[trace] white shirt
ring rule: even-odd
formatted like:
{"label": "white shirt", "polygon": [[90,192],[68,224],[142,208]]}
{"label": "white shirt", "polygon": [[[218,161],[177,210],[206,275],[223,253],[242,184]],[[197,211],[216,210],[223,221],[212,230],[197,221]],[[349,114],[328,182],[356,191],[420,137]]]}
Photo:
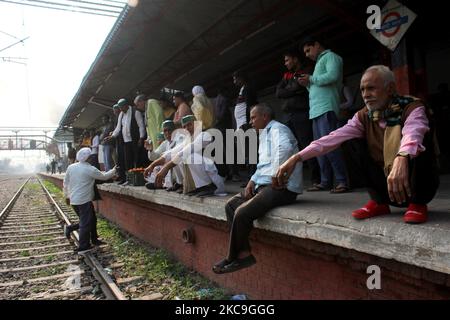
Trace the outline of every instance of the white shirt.
{"label": "white shirt", "polygon": [[[236,122],[236,129],[239,129],[242,125],[247,124],[247,106],[246,102],[241,102],[243,103],[238,103],[235,107],[234,114]],[[242,95],[244,90],[245,86],[243,86],[240,91],[239,95]]]}
{"label": "white shirt", "polygon": [[[117,125],[112,135],[113,137],[117,137],[121,131],[125,143],[132,142],[131,131],[131,124],[132,116],[133,112],[131,107],[129,107],[126,113],[121,112],[118,119]],[[140,138],[145,138],[145,134],[146,132],[145,127],[141,113],[137,109],[135,112],[135,117],[139,130]]]}
{"label": "white shirt", "polygon": [[200,159],[192,155],[196,153],[202,155],[204,148],[214,140],[211,134],[206,131],[201,131],[194,139],[191,135],[189,139],[185,136],[174,148],[164,154],[166,160],[171,161],[177,165],[183,162],[187,164],[192,163],[198,163],[196,159]]}
{"label": "white shirt", "polygon": [[[276,176],[279,167],[293,155],[298,153],[297,141],[291,130],[286,126],[272,119],[267,125],[264,130],[260,130],[259,143],[259,147],[258,151],[259,157],[256,171],[250,179],[258,186],[269,185],[272,183],[272,177]],[[294,170],[288,181],[287,188],[290,191],[298,194],[302,193],[303,186],[302,173],[302,162],[298,162],[296,165]]]}
{"label": "white shirt", "polygon": [[93,139],[92,140],[92,144],[91,148],[92,150],[91,154],[98,154],[99,140],[99,135],[95,135]]}
{"label": "white shirt", "polygon": [[63,186],[63,190],[66,198],[69,198],[71,205],[81,205],[89,202],[94,199],[94,186],[95,180],[100,180],[105,181],[113,178],[116,173],[115,168],[105,173],[103,173],[93,166],[86,162],[78,162],[70,165],[67,169],[64,179]]}
{"label": "white shirt", "polygon": [[148,157],[150,161],[154,161],[161,157],[163,153],[164,153],[170,149],[170,144],[172,143],[167,140],[164,140],[161,144],[157,149],[152,151],[148,151]]}

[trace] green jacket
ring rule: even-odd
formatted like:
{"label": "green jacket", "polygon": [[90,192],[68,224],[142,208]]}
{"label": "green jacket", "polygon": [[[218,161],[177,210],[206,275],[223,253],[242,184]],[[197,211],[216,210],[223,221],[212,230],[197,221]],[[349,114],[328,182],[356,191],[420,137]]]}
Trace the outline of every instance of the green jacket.
{"label": "green jacket", "polygon": [[310,78],[310,83],[308,87],[309,92],[310,110],[310,119],[316,118],[330,111],[334,111],[338,116],[341,99],[341,95],[343,76],[343,61],[341,57],[330,50],[324,50],[319,56],[317,60],[313,74]]}

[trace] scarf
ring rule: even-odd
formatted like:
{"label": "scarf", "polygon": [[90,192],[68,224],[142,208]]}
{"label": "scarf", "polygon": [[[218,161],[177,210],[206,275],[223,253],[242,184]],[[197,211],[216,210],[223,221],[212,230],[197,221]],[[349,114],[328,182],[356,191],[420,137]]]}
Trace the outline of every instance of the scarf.
{"label": "scarf", "polygon": [[382,120],[386,120],[386,128],[384,134],[384,145],[383,149],[384,165],[384,171],[386,176],[388,176],[392,168],[393,163],[399,151],[402,137],[402,119],[404,110],[412,105],[423,106],[424,104],[417,98],[409,96],[397,96],[396,94],[393,98],[389,106],[383,110],[369,110],[368,116],[371,121],[376,122]]}

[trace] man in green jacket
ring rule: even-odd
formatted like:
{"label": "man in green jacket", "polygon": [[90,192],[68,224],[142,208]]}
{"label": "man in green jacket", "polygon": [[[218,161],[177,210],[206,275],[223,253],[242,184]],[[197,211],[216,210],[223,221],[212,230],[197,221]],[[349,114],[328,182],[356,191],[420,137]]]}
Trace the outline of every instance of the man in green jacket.
{"label": "man in green jacket", "polygon": [[[309,91],[310,113],[310,118],[313,122],[313,131],[314,141],[322,137],[337,129],[338,122],[337,117],[339,110],[343,76],[343,61],[341,57],[330,50],[326,49],[321,41],[315,38],[307,38],[302,43],[300,48],[305,53],[306,57],[316,62],[313,74],[302,74],[298,80],[299,84],[306,87]],[[318,158],[321,174],[321,182],[315,185],[307,191],[321,191],[331,188],[333,183],[333,172],[336,179],[336,187],[331,190],[332,193],[340,193],[348,191],[347,181],[345,167],[343,157],[340,150],[336,150]]]}

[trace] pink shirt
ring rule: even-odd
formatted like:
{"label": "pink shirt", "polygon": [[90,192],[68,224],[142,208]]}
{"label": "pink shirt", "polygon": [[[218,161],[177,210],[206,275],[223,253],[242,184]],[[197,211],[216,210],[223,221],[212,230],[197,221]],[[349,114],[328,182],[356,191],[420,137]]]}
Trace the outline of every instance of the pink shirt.
{"label": "pink shirt", "polygon": [[[303,161],[325,154],[339,147],[341,143],[354,138],[363,138],[365,135],[364,127],[358,118],[357,113],[345,126],[344,126],[317,140],[312,142],[309,146],[299,152],[299,155]],[[402,138],[399,152],[406,152],[413,158],[426,149],[422,144],[424,136],[430,129],[428,119],[426,115],[425,108],[421,106],[412,111],[405,121],[402,131]],[[382,119],[379,123],[380,127],[385,128],[386,122]]]}

